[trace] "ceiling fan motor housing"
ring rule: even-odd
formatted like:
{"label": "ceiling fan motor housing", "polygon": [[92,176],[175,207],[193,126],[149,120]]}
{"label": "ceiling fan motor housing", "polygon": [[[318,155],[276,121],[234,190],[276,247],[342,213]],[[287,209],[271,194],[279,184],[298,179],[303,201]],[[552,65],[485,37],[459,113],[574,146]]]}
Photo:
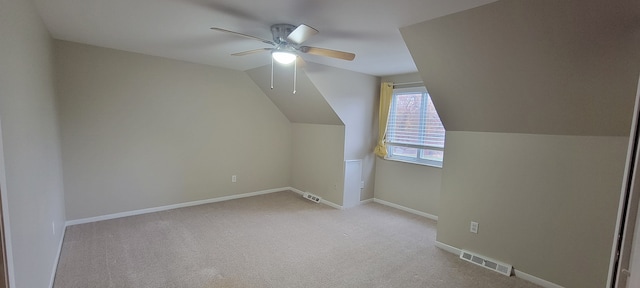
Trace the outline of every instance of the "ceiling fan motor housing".
{"label": "ceiling fan motor housing", "polygon": [[271,30],[273,37],[274,43],[279,44],[288,44],[287,38],[290,33],[297,28],[296,27],[296,26],[289,24],[275,24],[271,26]]}

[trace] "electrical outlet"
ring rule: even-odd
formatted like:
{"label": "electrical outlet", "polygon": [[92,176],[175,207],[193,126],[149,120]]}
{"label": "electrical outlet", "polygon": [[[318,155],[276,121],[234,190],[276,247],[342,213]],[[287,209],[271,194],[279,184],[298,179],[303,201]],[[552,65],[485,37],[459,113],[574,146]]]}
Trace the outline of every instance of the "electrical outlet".
{"label": "electrical outlet", "polygon": [[365,188],[365,182],[363,181],[361,181],[360,186],[361,189]]}
{"label": "electrical outlet", "polygon": [[470,225],[470,232],[472,233],[476,233],[476,234],[478,233],[479,225],[477,222],[473,222],[473,220]]}
{"label": "electrical outlet", "polygon": [[232,175],[231,180],[234,184],[235,183],[237,182],[237,175]]}

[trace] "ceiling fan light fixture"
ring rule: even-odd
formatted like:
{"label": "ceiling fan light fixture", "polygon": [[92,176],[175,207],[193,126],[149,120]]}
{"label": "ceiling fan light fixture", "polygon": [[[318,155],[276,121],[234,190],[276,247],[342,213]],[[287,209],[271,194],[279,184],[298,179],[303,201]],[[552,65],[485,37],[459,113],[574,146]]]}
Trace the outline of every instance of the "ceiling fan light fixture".
{"label": "ceiling fan light fixture", "polygon": [[295,61],[297,55],[293,53],[284,51],[273,51],[272,54],[273,59],[279,63],[284,64],[289,64]]}

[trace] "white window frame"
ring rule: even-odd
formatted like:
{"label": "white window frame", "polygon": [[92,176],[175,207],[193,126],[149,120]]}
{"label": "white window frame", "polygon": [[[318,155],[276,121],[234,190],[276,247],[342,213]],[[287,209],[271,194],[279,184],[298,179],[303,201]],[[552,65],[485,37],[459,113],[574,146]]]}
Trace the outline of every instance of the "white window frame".
{"label": "white window frame", "polygon": [[[424,159],[421,157],[422,149],[427,150],[440,151],[444,152],[444,147],[441,147],[429,145],[419,145],[403,143],[396,143],[389,140],[385,141],[387,148],[387,156],[384,158],[388,160],[396,161],[442,168],[443,161]],[[391,104],[387,126],[387,130],[389,130],[389,122],[392,121],[393,114],[396,103],[396,95],[398,94],[410,92],[416,93],[423,93],[423,108],[421,108],[421,113],[426,113],[426,108],[427,102],[430,98],[429,94],[424,86],[419,87],[399,88],[394,89]],[[418,149],[416,157],[410,157],[402,155],[393,155],[393,146],[400,147],[414,148]],[[421,125],[426,125],[425,123],[421,123]]]}

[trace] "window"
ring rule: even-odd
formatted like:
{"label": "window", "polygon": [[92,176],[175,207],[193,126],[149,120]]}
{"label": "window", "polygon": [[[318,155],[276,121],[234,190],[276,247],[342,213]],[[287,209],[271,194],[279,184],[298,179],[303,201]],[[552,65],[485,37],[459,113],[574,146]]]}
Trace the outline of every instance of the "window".
{"label": "window", "polygon": [[387,136],[386,140],[388,153],[387,159],[439,167],[442,167],[442,163],[444,154],[445,134],[445,130],[431,99],[425,87],[415,87],[413,88],[407,88],[395,89],[392,98],[387,128]]}

